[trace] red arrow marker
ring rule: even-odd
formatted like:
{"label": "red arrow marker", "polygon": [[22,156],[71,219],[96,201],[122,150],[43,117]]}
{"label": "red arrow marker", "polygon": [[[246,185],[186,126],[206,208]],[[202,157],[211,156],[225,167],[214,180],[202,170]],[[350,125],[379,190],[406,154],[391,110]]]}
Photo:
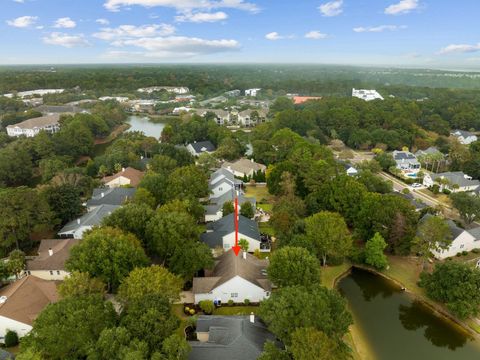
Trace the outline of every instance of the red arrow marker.
{"label": "red arrow marker", "polygon": [[238,199],[236,195],[234,203],[235,206],[234,209],[234,214],[235,234],[235,246],[232,247],[233,251],[237,257],[241,248],[238,245]]}

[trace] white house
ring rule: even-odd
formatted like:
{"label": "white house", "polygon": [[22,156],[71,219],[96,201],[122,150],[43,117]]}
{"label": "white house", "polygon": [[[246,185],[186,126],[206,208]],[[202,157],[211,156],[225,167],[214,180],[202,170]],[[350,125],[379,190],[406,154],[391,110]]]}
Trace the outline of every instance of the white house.
{"label": "white house", "polygon": [[24,121],[17,124],[7,126],[7,134],[12,137],[24,136],[29,137],[33,137],[37,135],[41,130],[51,133],[57,132],[60,128],[59,120],[60,118],[60,114],[53,114],[44,116],[30,119]]}
{"label": "white house", "polygon": [[352,96],[361,99],[365,101],[370,101],[379,99],[380,100],[384,100],[384,98],[375,90],[357,89],[353,88],[352,91]]}
{"label": "white house", "polygon": [[217,124],[221,125],[225,125],[230,123],[231,119],[231,115],[230,112],[222,109],[196,109],[192,111],[199,116],[204,117],[205,117],[209,114],[214,114],[214,118]]}
{"label": "white house", "polygon": [[143,93],[152,93],[152,92],[165,90],[165,91],[177,94],[187,94],[189,93],[189,89],[188,87],[178,86],[153,86],[151,87],[141,88],[137,89],[138,92]]}
{"label": "white house", "polygon": [[118,102],[119,103],[124,103],[129,101],[129,99],[128,97],[114,96],[104,96],[102,97],[101,97],[97,100],[104,101],[111,101],[113,100]]}
{"label": "white house", "polygon": [[222,164],[222,168],[226,169],[233,172],[234,176],[241,177],[245,176],[249,177],[253,176],[255,172],[261,171],[263,174],[266,170],[266,166],[262,164],[255,162],[252,158],[251,160],[244,158],[238,160],[233,162],[227,162],[227,161]]}
{"label": "white house", "polygon": [[414,154],[408,151],[393,151],[392,155],[396,163],[396,168],[402,171],[403,173],[408,174],[410,173],[415,174],[419,172],[421,168],[421,164],[420,163]]}
{"label": "white house", "polygon": [[238,123],[242,125],[247,127],[255,125],[266,121],[267,116],[267,112],[265,110],[261,109],[257,110],[252,109],[248,109],[238,113]]}
{"label": "white house", "polygon": [[[217,198],[210,198],[208,205],[205,205],[205,222],[210,222],[220,220],[223,216],[223,205],[227,202],[234,202],[236,190],[232,190],[228,192]],[[242,193],[238,193],[238,201],[239,209],[241,209],[242,205],[248,202],[255,208],[256,206],[256,202],[255,198],[245,197]]]}
{"label": "white house", "polygon": [[38,256],[32,259],[26,261],[26,266],[25,275],[32,275],[41,279],[48,280],[62,280],[70,274],[65,268],[65,264],[69,257],[71,248],[81,241],[77,239],[55,239],[53,240],[42,240],[38,250]]}
{"label": "white house", "polygon": [[5,287],[0,290],[0,342],[3,343],[7,330],[15,331],[20,338],[26,335],[31,331],[34,321],[43,309],[48,305],[55,302],[59,299],[56,288],[56,283],[52,281],[44,280],[34,276],[26,276]]}
{"label": "white house", "polygon": [[[201,241],[210,247],[214,251],[218,249],[230,250],[235,244],[235,226],[234,219],[235,215],[232,213],[216,221],[207,224],[207,231],[200,236]],[[247,218],[239,214],[238,225],[238,240],[244,239],[248,241],[249,246],[248,251],[253,252],[256,250],[269,250],[262,246],[262,242],[257,223],[253,220]]]}
{"label": "white house", "polygon": [[[462,192],[475,191],[479,189],[480,185],[480,181],[471,179],[473,178],[467,175],[460,171],[455,172],[447,172],[435,174],[433,173],[425,173],[423,181],[423,185],[430,187],[436,184],[440,186],[440,191],[446,189],[452,192]],[[445,184],[442,183],[444,180]]]}
{"label": "white house", "polygon": [[478,140],[477,136],[474,134],[470,132],[461,130],[456,130],[451,133],[452,136],[456,137],[459,142],[464,145],[468,145]]}
{"label": "white house", "polygon": [[243,302],[247,299],[251,302],[259,302],[269,297],[271,292],[272,284],[267,278],[266,269],[268,265],[268,260],[259,260],[254,256],[246,253],[242,253],[236,256],[232,249],[218,258],[214,270],[203,278],[197,277],[193,279],[193,290],[196,305],[203,300],[209,300],[226,303],[230,300],[237,302]]}
{"label": "white house", "polygon": [[245,90],[245,96],[247,96],[256,97],[259,91],[261,91],[261,88],[251,88],[253,89],[249,89]]}
{"label": "white house", "polygon": [[198,156],[202,154],[203,153],[213,153],[216,149],[214,145],[209,141],[201,141],[197,142],[191,143],[186,146],[186,149],[194,156]]}
{"label": "white house", "polygon": [[90,230],[95,226],[99,226],[104,218],[108,216],[117,209],[121,207],[117,205],[101,205],[96,207],[91,211],[87,213],[81,217],[66,224],[57,234],[62,238],[67,238],[82,239],[84,232]]}
{"label": "white house", "polygon": [[233,173],[230,169],[220,168],[211,175],[209,183],[210,197],[213,198],[218,198],[226,193],[236,189],[240,189],[243,183],[242,181],[235,178]]}

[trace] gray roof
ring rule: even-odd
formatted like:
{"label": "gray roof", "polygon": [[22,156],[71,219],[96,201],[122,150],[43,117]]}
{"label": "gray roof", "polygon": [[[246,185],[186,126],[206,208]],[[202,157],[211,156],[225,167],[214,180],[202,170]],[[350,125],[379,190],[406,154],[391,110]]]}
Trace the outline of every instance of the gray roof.
{"label": "gray roof", "polygon": [[277,341],[274,335],[268,331],[267,327],[256,317],[254,323],[251,323],[248,316],[199,316],[197,323],[197,332],[209,332],[209,342],[190,342],[192,349],[189,355],[189,360],[215,360],[219,359],[238,360],[254,360],[258,358],[262,352],[264,345],[267,341],[274,341],[278,347],[283,348],[283,345]]}
{"label": "gray roof", "polygon": [[59,123],[60,116],[57,114],[51,114],[53,115],[48,115],[29,119],[16,124],[6,126],[8,127],[6,128],[16,128],[27,129],[44,128],[48,126],[52,126],[60,124]]}
{"label": "gray roof", "polygon": [[75,106],[67,105],[51,106],[53,105],[42,105],[37,107],[34,109],[45,114],[50,113],[74,113],[87,112],[83,109]]}
{"label": "gray roof", "polygon": [[430,147],[424,150],[418,150],[415,154],[418,158],[418,156],[431,155],[440,155],[444,156],[445,155],[441,152],[435,147]]}
{"label": "gray roof", "polygon": [[460,171],[456,171],[458,172],[447,172],[435,174],[431,174],[431,178],[434,180],[438,178],[444,178],[448,180],[452,185],[458,185],[459,187],[472,186],[480,186],[480,181],[476,180],[472,180],[465,177],[467,175]]}
{"label": "gray roof", "polygon": [[[450,219],[446,220],[445,220],[449,227],[451,231],[452,235],[452,241],[456,239],[459,236],[466,230],[464,229],[459,227],[455,222]],[[420,221],[421,222],[422,222],[429,218],[433,217],[433,215],[429,213],[428,213],[424,215]]]}
{"label": "gray roof", "polygon": [[119,187],[115,188],[98,188],[94,189],[92,198],[86,202],[88,207],[102,205],[123,205],[125,202],[133,197],[136,191],[136,188],[126,188]]}
{"label": "gray roof", "polygon": [[15,359],[15,356],[13,354],[6,351],[2,349],[0,349],[0,360],[6,360]]}
{"label": "gray roof", "polygon": [[197,154],[203,153],[204,152],[212,152],[216,150],[215,146],[209,141],[201,141],[199,142],[195,142],[190,144],[193,148]]}
{"label": "gray roof", "polygon": [[392,194],[394,194],[401,197],[406,199],[407,200],[414,206],[416,210],[421,210],[428,207],[426,204],[419,201],[411,194],[410,193],[406,194],[399,192],[395,192]]}
{"label": "gray roof", "polygon": [[[210,199],[210,204],[205,206],[207,216],[208,215],[213,215],[222,209],[224,203],[234,201],[235,197],[235,190],[227,192],[219,197]],[[246,197],[242,194],[239,194],[238,198],[238,202],[240,206],[246,202],[250,202],[254,208],[256,206],[256,202],[255,198]]]}
{"label": "gray roof", "polygon": [[243,184],[243,181],[235,178],[234,173],[229,170],[225,168],[220,168],[210,175],[209,186],[210,190],[217,186],[217,185],[223,181],[229,182],[230,184],[234,184],[239,185]]}
{"label": "gray roof", "polygon": [[[207,224],[207,228],[210,232],[203,233],[200,237],[202,242],[206,243],[211,248],[215,248],[219,246],[223,246],[223,237],[235,231],[234,220],[234,214],[232,213],[217,221]],[[239,214],[239,234],[250,237],[251,238],[260,241],[260,234],[258,228],[258,224],[253,220],[247,218]]]}
{"label": "gray roof", "polygon": [[73,232],[83,226],[95,226],[100,225],[103,219],[108,216],[117,209],[121,207],[117,205],[100,205],[91,211],[87,213],[78,219],[72,221],[66,224],[59,232],[59,234]]}
{"label": "gray roof", "polygon": [[468,131],[460,130],[455,130],[450,134],[457,136],[461,136],[465,138],[472,136],[474,136],[476,135]]}
{"label": "gray roof", "polygon": [[476,240],[480,240],[480,226],[467,230]]}

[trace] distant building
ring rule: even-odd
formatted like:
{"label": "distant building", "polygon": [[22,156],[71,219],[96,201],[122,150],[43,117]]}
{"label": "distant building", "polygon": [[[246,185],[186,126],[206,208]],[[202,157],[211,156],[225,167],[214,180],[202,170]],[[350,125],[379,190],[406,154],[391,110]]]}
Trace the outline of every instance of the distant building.
{"label": "distant building", "polygon": [[9,136],[13,137],[24,136],[29,137],[33,137],[37,135],[40,131],[45,131],[49,133],[54,133],[60,130],[60,126],[59,122],[60,116],[59,114],[50,115],[29,119],[24,121],[17,124],[12,125],[8,125],[6,129]]}
{"label": "distant building", "polygon": [[39,97],[41,98],[31,98],[23,99],[22,102],[26,105],[31,107],[35,107],[39,106],[43,104],[43,98]]}
{"label": "distant building", "polygon": [[251,160],[244,158],[239,159],[233,162],[227,162],[227,161],[222,164],[222,168],[224,168],[233,172],[234,176],[241,177],[245,176],[249,177],[253,176],[256,172],[260,171],[264,173],[266,170],[266,166],[262,164],[255,162],[252,158]]}
{"label": "distant building", "polygon": [[209,114],[213,114],[214,115],[214,119],[218,125],[224,125],[229,124],[231,120],[231,116],[230,112],[222,109],[196,109],[195,108],[194,113],[198,115],[198,116],[205,117]]}
{"label": "distant building", "polygon": [[92,198],[88,200],[86,204],[89,212],[96,208],[102,205],[108,205],[121,206],[133,198],[137,188],[115,187],[112,188],[98,188],[94,189],[93,193]]}
{"label": "distant building", "polygon": [[108,176],[102,179],[102,182],[107,186],[111,188],[115,187],[126,186],[137,187],[141,181],[145,173],[139,170],[130,167],[121,169],[123,170],[111,176]]}
{"label": "distant building", "polygon": [[361,99],[365,101],[370,101],[379,99],[380,100],[384,100],[384,99],[376,90],[372,90],[358,89],[353,88],[352,92],[352,96]]}
{"label": "distant building", "polygon": [[116,96],[118,97],[110,96],[104,96],[99,98],[100,101],[116,101],[120,103],[124,103],[128,101],[129,99],[128,97],[124,97]]}
{"label": "distant building", "polygon": [[435,156],[444,157],[444,154],[441,152],[435,147],[430,147],[424,150],[418,150],[415,154],[416,157],[418,158],[428,156]]}
{"label": "distant building", "polygon": [[294,96],[292,99],[295,105],[303,104],[304,103],[311,100],[320,100],[323,98],[321,97],[301,96]]}
{"label": "distant building", "polygon": [[41,279],[31,275],[24,277],[5,287],[0,290],[0,342],[4,342],[5,337],[7,330],[15,331],[19,337],[23,337],[31,331],[34,321],[46,306],[59,300],[55,282]]}
{"label": "distant building", "polygon": [[249,89],[245,90],[245,96],[247,96],[256,97],[261,90],[260,88],[251,88],[253,89]]}
{"label": "distant building", "polygon": [[13,98],[15,94],[18,97],[22,98],[27,97],[34,96],[36,95],[41,96],[49,94],[54,94],[63,93],[65,89],[39,89],[35,90],[31,90],[29,91],[17,92],[16,94],[11,93],[2,95],[8,98]]}
{"label": "distant building", "polygon": [[396,167],[400,170],[405,173],[412,173],[416,174],[421,168],[421,164],[420,163],[414,154],[408,151],[393,151],[392,155],[396,163]]}
{"label": "distant building", "polygon": [[192,291],[193,291],[196,305],[203,300],[210,300],[222,303],[226,303],[230,300],[237,302],[242,303],[247,299],[252,302],[259,302],[269,297],[273,286],[267,277],[266,270],[268,266],[268,261],[259,259],[252,255],[242,252],[237,257],[233,250],[229,250],[219,257],[212,272],[207,272],[205,277],[194,277]]}
{"label": "distant building", "polygon": [[248,109],[238,113],[237,117],[238,119],[238,123],[242,125],[247,127],[255,125],[261,123],[265,122],[267,118],[267,111],[266,111],[262,109]]}
{"label": "distant building", "polygon": [[165,90],[163,91],[171,92],[177,94],[188,94],[190,90],[189,89],[188,87],[164,86],[151,86],[153,87],[149,87],[137,89],[138,92],[145,93],[151,93],[156,91],[160,91]]}
{"label": "distant building", "polygon": [[441,192],[444,188],[452,192],[462,192],[475,191],[479,189],[480,185],[480,181],[471,179],[472,177],[460,171],[455,172],[447,172],[434,174],[426,173],[423,180],[423,185],[430,187],[435,184],[439,185]]}
{"label": "distant building", "polygon": [[241,91],[239,90],[233,90],[225,92],[225,96],[230,97],[237,97],[241,95]]}
{"label": "distant building", "polygon": [[468,145],[478,140],[478,137],[474,134],[470,132],[461,130],[456,130],[452,132],[451,131],[451,135],[455,137],[460,143],[464,145]]}
{"label": "distant building", "polygon": [[199,141],[201,142],[196,142],[188,144],[186,148],[193,156],[198,156],[202,154],[203,153],[213,153],[216,149],[214,145],[209,141]]}
{"label": "distant building", "polygon": [[65,268],[65,264],[70,256],[70,249],[81,241],[77,239],[55,239],[53,240],[42,240],[38,252],[38,256],[26,261],[26,266],[25,275],[32,275],[45,280],[62,280],[70,274]]}

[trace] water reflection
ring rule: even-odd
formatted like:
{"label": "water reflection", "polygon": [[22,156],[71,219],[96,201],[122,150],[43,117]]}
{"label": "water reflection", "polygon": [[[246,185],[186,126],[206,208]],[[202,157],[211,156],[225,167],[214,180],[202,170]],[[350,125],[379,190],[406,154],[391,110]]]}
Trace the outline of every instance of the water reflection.
{"label": "water reflection", "polygon": [[452,350],[454,350],[465,345],[467,341],[467,337],[462,332],[450,330],[450,327],[446,326],[447,321],[431,314],[429,309],[419,301],[414,301],[409,305],[399,305],[399,319],[405,329],[412,331],[420,330],[421,328],[425,328],[424,333],[425,338],[429,340],[434,345],[438,347],[446,347]]}
{"label": "water reflection", "polygon": [[364,276],[352,276],[353,280],[358,286],[361,290],[363,298],[365,301],[369,302],[379,296],[385,299],[390,297],[394,294],[400,292],[399,288],[394,286],[391,282],[379,276],[366,271],[364,271]]}

